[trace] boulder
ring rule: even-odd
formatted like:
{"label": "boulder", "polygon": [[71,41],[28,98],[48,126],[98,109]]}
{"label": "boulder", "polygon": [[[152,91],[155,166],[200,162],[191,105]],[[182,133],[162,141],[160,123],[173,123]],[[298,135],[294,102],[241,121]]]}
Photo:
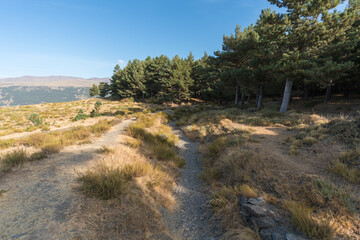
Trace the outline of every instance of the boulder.
{"label": "boulder", "polygon": [[244,204],[243,207],[245,211],[252,215],[256,217],[262,217],[274,215],[274,213],[266,206],[261,206],[249,204]]}
{"label": "boulder", "polygon": [[258,197],[260,198],[250,198],[248,201],[248,203],[255,205],[259,205],[262,206],[266,204],[267,203],[263,197]]}
{"label": "boulder", "polygon": [[275,220],[274,218],[270,217],[262,217],[258,218],[253,218],[251,219],[254,225],[256,225],[258,229],[270,228],[276,226],[278,224]]}

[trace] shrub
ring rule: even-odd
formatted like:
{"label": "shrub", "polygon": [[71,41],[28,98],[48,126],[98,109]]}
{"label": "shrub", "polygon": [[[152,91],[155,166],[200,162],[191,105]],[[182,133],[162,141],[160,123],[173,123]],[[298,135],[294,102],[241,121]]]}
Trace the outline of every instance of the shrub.
{"label": "shrub", "polygon": [[95,105],[94,106],[94,110],[91,111],[90,116],[90,117],[94,117],[97,116],[100,110],[100,106],[103,104],[99,101],[96,101]]}
{"label": "shrub", "polygon": [[330,133],[331,134],[337,138],[337,139],[350,145],[355,145],[359,143],[360,143],[360,120],[355,121],[340,119],[335,119],[327,124],[327,127]]}
{"label": "shrub", "polygon": [[17,149],[2,156],[0,160],[1,162],[1,167],[3,172],[9,172],[12,168],[23,164],[29,160],[26,150],[22,149]]}
{"label": "shrub", "polygon": [[77,114],[73,120],[74,121],[83,120],[88,118],[89,116],[84,113],[82,109],[79,109],[78,113]]}
{"label": "shrub", "polygon": [[39,114],[34,113],[30,115],[29,120],[35,125],[33,126],[38,126],[42,124],[43,120],[41,118],[40,120]]}
{"label": "shrub", "polygon": [[308,207],[301,203],[295,202],[288,202],[284,205],[290,212],[292,216],[292,220],[293,224],[300,228],[298,229],[310,237],[321,240],[332,240],[334,235],[335,230],[329,224],[325,222],[320,222],[320,223],[313,219],[312,215],[312,209],[308,208]]}

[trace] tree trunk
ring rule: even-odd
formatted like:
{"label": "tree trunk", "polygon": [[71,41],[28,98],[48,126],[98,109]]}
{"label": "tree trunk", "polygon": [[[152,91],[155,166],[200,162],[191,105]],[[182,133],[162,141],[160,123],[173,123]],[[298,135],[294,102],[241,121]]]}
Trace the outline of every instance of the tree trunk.
{"label": "tree trunk", "polygon": [[246,104],[249,104],[251,99],[251,95],[250,93],[247,99]]}
{"label": "tree trunk", "polygon": [[328,85],[326,89],[325,102],[326,102],[330,101],[331,95],[331,85]]}
{"label": "tree trunk", "polygon": [[347,99],[348,99],[350,95],[350,90],[349,85],[350,84],[346,83],[344,89],[344,98]]}
{"label": "tree trunk", "polygon": [[259,89],[259,97],[257,103],[257,110],[259,110],[261,108],[263,100],[263,90],[264,92],[262,84]]}
{"label": "tree trunk", "polygon": [[315,99],[316,93],[316,88],[317,87],[313,86],[312,93],[312,98]]}
{"label": "tree trunk", "polygon": [[259,89],[258,87],[256,94],[256,105],[258,103],[259,97]]}
{"label": "tree trunk", "polygon": [[235,99],[235,105],[238,105],[239,103],[239,87],[237,82],[236,86]]}
{"label": "tree trunk", "polygon": [[242,107],[244,105],[245,99],[245,94],[246,93],[242,92],[241,97],[240,106]]}
{"label": "tree trunk", "polygon": [[280,113],[286,113],[286,112],[288,108],[289,103],[291,95],[291,90],[293,82],[294,81],[288,80],[286,80],[286,82],[283,97],[281,106],[280,111]]}
{"label": "tree trunk", "polygon": [[309,89],[308,86],[304,86],[304,89],[303,100],[308,100],[309,93]]}

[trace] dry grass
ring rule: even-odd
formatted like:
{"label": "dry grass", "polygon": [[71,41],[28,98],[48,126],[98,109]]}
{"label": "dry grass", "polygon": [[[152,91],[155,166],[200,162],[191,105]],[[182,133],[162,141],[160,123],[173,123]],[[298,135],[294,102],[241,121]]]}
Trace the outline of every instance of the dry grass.
{"label": "dry grass", "polygon": [[[348,236],[349,239],[356,236],[359,223],[356,219],[355,200],[346,190],[342,191],[343,186],[336,181],[336,186],[329,179],[333,179],[325,170],[328,165],[328,159],[337,155],[336,150],[342,148],[344,143],[351,147],[355,146],[349,142],[357,139],[356,133],[349,134],[352,131],[359,131],[357,119],[344,118],[337,116],[329,116],[325,117],[314,114],[301,114],[293,112],[283,115],[267,109],[253,113],[236,109],[208,109],[204,111],[184,108],[178,115],[183,129],[189,137],[203,142],[200,150],[204,167],[201,177],[209,183],[215,193],[212,199],[212,203],[217,215],[221,217],[227,233],[231,237],[231,233],[236,229],[246,228],[246,222],[238,218],[237,200],[239,195],[245,195],[249,197],[262,196],[269,202],[282,207],[288,200],[304,204],[315,211],[310,213],[311,219],[300,216],[298,220],[307,222],[302,231],[316,239],[325,239],[332,234],[336,234],[334,229],[330,235],[326,235],[329,225],[321,222],[335,222],[337,226],[336,231],[337,236]],[[359,165],[359,157],[352,151],[337,157],[329,169],[352,183],[358,179],[356,169]],[[289,152],[297,156],[290,156],[282,144],[289,145]],[[345,131],[342,125],[351,126],[350,131]],[[265,141],[273,142],[274,146],[268,145]],[[231,223],[239,223],[235,229]]]}
{"label": "dry grass", "polygon": [[2,172],[9,172],[12,168],[23,164],[29,160],[26,150],[22,149],[18,149],[11,152],[7,153],[0,158]]}
{"label": "dry grass", "polygon": [[345,152],[341,153],[337,158],[333,159],[329,168],[330,171],[344,178],[350,182],[353,183],[360,183],[360,147],[356,147],[355,149]]}
{"label": "dry grass", "polygon": [[140,116],[136,122],[131,124],[128,128],[128,133],[131,137],[143,142],[143,146],[150,156],[160,161],[165,161],[174,163],[177,167],[182,167],[185,165],[185,161],[175,152],[174,148],[175,144],[178,140],[177,136],[171,133],[171,128],[163,124],[167,121],[166,116],[162,113],[158,113],[156,114],[144,115]]}
{"label": "dry grass", "polygon": [[109,154],[114,153],[114,150],[106,146],[102,146],[101,148],[97,150],[97,153],[102,154]]}
{"label": "dry grass", "polygon": [[156,239],[164,237],[168,239],[176,239],[166,228],[162,215],[159,209],[165,208],[171,211],[176,205],[176,201],[172,193],[174,185],[174,178],[176,174],[166,164],[166,162],[158,162],[146,157],[137,149],[129,147],[125,145],[118,145],[110,155],[105,155],[101,161],[93,167],[79,174],[79,189],[83,191],[89,197],[84,204],[84,208],[79,214],[78,219],[87,219],[85,229],[94,232],[95,239]]}
{"label": "dry grass", "polygon": [[312,213],[312,209],[299,202],[287,202],[285,206],[290,212],[292,216],[292,221],[294,225],[295,225],[303,232],[314,239],[321,240],[332,240],[334,236],[335,231],[333,227],[329,223],[316,221],[311,215]]}
{"label": "dry grass", "polygon": [[[93,110],[95,102],[99,101],[102,103],[101,108],[101,113],[97,114],[97,117],[107,117],[112,120],[115,116],[128,117],[135,114],[140,111],[148,109],[148,106],[140,103],[112,101],[101,99],[92,98],[92,99],[60,103],[50,103],[33,105],[10,107],[2,107],[0,110],[0,119],[2,123],[0,127],[0,136],[4,136],[16,133],[27,132],[25,131],[31,132],[39,129],[43,131],[55,130],[57,128],[64,126],[73,126],[74,124],[72,121],[80,109],[83,109],[85,114],[89,115],[92,110]],[[38,114],[43,121],[39,126],[35,126],[30,122],[29,118],[33,114]],[[89,119],[85,121],[93,121]]]}

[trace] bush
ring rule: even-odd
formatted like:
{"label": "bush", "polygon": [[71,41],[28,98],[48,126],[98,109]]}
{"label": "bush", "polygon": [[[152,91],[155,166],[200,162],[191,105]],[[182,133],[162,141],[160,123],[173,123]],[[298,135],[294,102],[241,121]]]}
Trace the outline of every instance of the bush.
{"label": "bush", "polygon": [[22,149],[18,149],[8,153],[1,157],[0,161],[1,163],[1,168],[3,172],[9,172],[12,168],[23,164],[29,160],[26,150]]}
{"label": "bush", "polygon": [[35,125],[33,126],[38,126],[42,124],[43,120],[41,118],[40,120],[39,114],[33,113],[29,118],[29,120]]}
{"label": "bush", "polygon": [[88,118],[89,116],[84,113],[82,109],[79,109],[78,113],[77,114],[73,120],[74,121],[83,120]]}
{"label": "bush", "polygon": [[103,104],[99,101],[96,101],[95,105],[94,106],[94,110],[91,111],[90,116],[90,117],[94,117],[97,116],[100,110],[100,106]]}

